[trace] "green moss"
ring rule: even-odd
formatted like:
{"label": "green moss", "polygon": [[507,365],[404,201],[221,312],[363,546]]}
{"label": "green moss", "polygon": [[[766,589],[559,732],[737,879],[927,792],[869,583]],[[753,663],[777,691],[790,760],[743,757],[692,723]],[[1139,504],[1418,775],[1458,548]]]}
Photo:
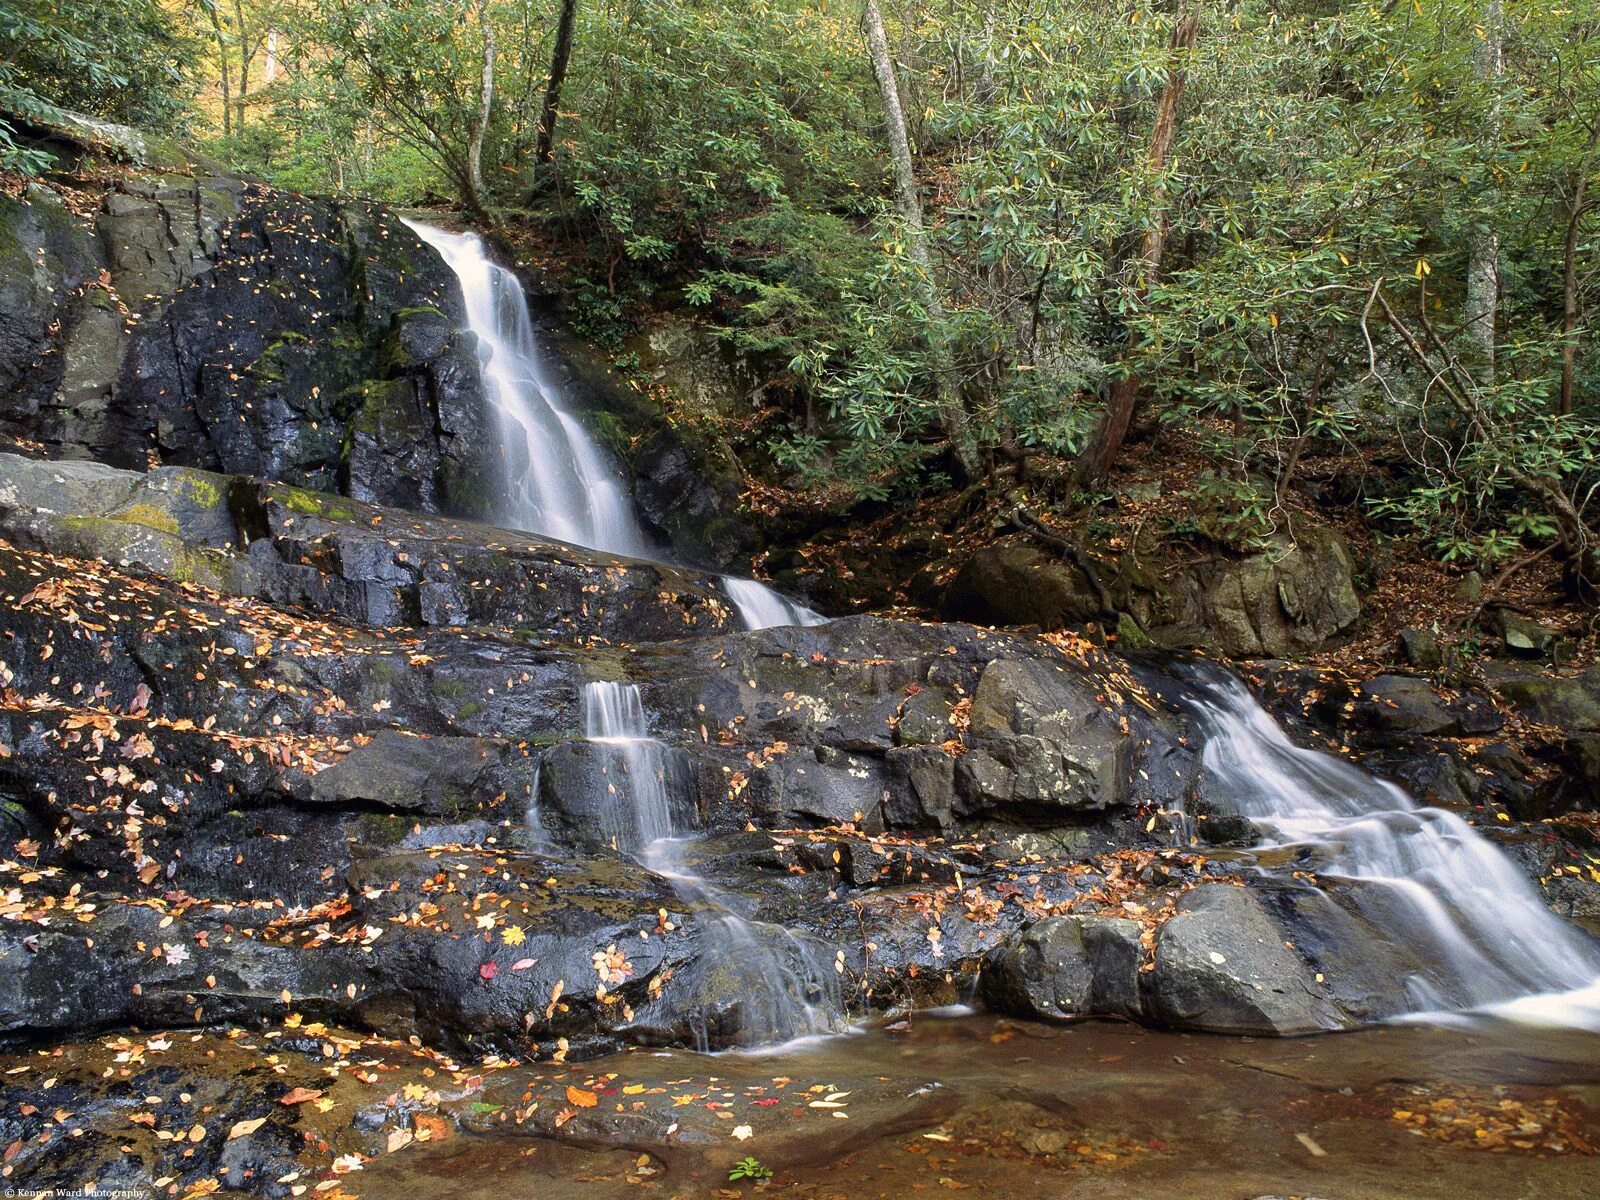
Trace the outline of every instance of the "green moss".
{"label": "green moss", "polygon": [[180,525],[175,515],[169,511],[148,503],[132,503],[107,516],[106,520],[140,525],[176,536],[180,535]]}
{"label": "green moss", "polygon": [[1151,639],[1129,614],[1123,612],[1119,617],[1116,630],[1118,648],[1125,650],[1138,650],[1150,648],[1153,644]]}
{"label": "green moss", "polygon": [[279,484],[271,486],[270,495],[293,512],[303,515],[319,517],[333,521],[352,522],[358,519],[357,510],[349,503],[334,496],[288,485]]}
{"label": "green moss", "polygon": [[437,696],[452,699],[459,699],[465,692],[465,684],[457,680],[435,679],[432,685],[432,689]]}
{"label": "green moss", "polygon": [[478,715],[485,709],[482,702],[474,701],[463,704],[456,710],[455,717],[461,720],[469,720]]}
{"label": "green moss", "polygon": [[186,471],[174,477],[174,492],[200,507],[210,510],[219,506],[225,501],[225,481],[223,477],[197,471]]}
{"label": "green moss", "polygon": [[60,515],[54,518],[56,525],[73,545],[74,551],[84,556],[101,558],[111,562],[128,560],[176,582],[194,583],[226,590],[232,580],[233,560],[223,552],[182,542],[172,531],[118,514],[111,516]]}
{"label": "green moss", "polygon": [[412,823],[410,819],[391,814],[379,813],[363,814],[356,822],[357,840],[364,845],[389,846],[399,843],[407,834]]}

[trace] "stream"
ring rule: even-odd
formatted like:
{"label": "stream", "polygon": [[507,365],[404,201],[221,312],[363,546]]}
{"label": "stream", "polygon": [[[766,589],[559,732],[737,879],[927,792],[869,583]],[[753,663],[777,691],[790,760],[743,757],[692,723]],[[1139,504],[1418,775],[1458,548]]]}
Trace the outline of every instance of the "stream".
{"label": "stream", "polygon": [[[676,1108],[712,1107],[711,1119],[654,1125],[655,1137],[603,1131],[562,1143],[506,1137],[443,1145],[379,1164],[367,1179],[447,1197],[705,1195],[744,1148],[778,1173],[764,1188],[777,1194],[893,1197],[982,1187],[994,1194],[1156,1198],[1203,1195],[1324,1194],[1342,1197],[1588,1195],[1583,1159],[1597,1138],[1592,1111],[1600,1096],[1596,942],[1550,913],[1510,859],[1453,813],[1416,806],[1403,792],[1334,757],[1296,747],[1235,677],[1215,668],[1176,668],[1180,699],[1204,733],[1203,762],[1221,806],[1254,824],[1259,842],[1248,858],[1265,872],[1308,871],[1336,884],[1337,901],[1405,959],[1394,1012],[1407,1021],[1336,1038],[1274,1041],[1168,1034],[1108,1023],[1046,1028],[959,1010],[851,1029],[828,945],[745,915],[745,899],[722,890],[692,867],[698,818],[675,799],[668,757],[635,684],[599,679],[582,688],[583,736],[602,750],[596,761],[615,803],[603,818],[603,837],[704,915],[706,968],[744,1000],[716,1031],[698,1024],[697,1047],[746,1047],[714,1058],[685,1051],[636,1051],[569,1069],[572,1077],[623,1112],[651,1109],[651,1096],[677,1094]],[[480,238],[412,224],[460,278],[502,435],[513,526],[624,556],[670,559],[634,518],[623,478],[539,367],[539,348],[516,277],[491,261]],[[722,587],[747,628],[816,624],[824,618],[756,581],[728,577]],[[608,1099],[617,1079],[635,1079],[630,1106]],[[802,1104],[752,1096],[805,1088]],[[1547,1160],[1530,1191],[1523,1156]]]}

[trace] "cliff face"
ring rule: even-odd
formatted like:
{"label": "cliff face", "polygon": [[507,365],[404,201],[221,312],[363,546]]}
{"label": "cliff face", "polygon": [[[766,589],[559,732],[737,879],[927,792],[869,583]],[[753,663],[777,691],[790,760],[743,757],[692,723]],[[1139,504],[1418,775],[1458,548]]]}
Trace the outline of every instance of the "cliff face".
{"label": "cliff face", "polygon": [[[253,474],[359,499],[461,516],[488,516],[497,496],[491,442],[471,336],[457,332],[463,325],[462,303],[454,276],[391,212],[369,204],[292,195],[220,175],[120,178],[87,216],[74,214],[61,193],[37,184],[16,197],[0,197],[0,436],[14,448],[54,458],[89,459],[140,470],[158,464]],[[71,194],[78,214],[88,207],[81,192]]]}

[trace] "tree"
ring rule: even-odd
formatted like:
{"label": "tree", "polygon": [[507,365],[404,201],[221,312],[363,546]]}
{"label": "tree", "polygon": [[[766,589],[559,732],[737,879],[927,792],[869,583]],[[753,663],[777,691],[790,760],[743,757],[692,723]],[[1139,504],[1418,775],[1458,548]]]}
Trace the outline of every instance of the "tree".
{"label": "tree", "polygon": [[[1496,337],[1496,311],[1499,300],[1500,276],[1500,234],[1494,227],[1473,230],[1467,272],[1466,329],[1474,345],[1480,372],[1485,380],[1492,383],[1495,375]],[[1491,96],[1488,136],[1492,140],[1499,138],[1501,114],[1498,92],[1504,72],[1504,37],[1502,0],[1485,0],[1482,17],[1482,42],[1476,64],[1479,82]]]}
{"label": "tree", "polygon": [[572,49],[574,28],[577,14],[577,0],[562,0],[539,125],[535,159],[537,165],[547,165],[552,162],[554,149],[554,134],[562,88],[565,80]]}
{"label": "tree", "polygon": [[[1186,79],[1185,58],[1194,45],[1198,29],[1198,15],[1180,9],[1174,24],[1166,84],[1158,103],[1148,154],[1148,165],[1152,186],[1151,209],[1133,267],[1135,299],[1141,298],[1160,275],[1165,250],[1167,186],[1165,176]],[[1079,460],[1079,479],[1086,486],[1092,486],[1107,477],[1129,430],[1142,388],[1142,380],[1130,367],[1113,382],[1104,412],[1090,442]]]}
{"label": "tree", "polygon": [[866,0],[863,17],[871,63],[880,90],[884,124],[893,169],[896,201],[902,223],[907,252],[923,285],[923,300],[941,418],[960,467],[969,480],[978,478],[981,468],[977,445],[962,399],[948,345],[947,320],[932,263],[899,90],[877,0]]}
{"label": "tree", "polygon": [[308,33],[335,57],[326,69],[357,89],[355,98],[388,123],[394,134],[412,146],[438,168],[476,219],[487,221],[483,158],[494,95],[496,47],[492,15],[486,0],[469,0],[467,11],[472,20],[463,22],[456,4],[429,0],[331,0],[319,11],[308,15]]}

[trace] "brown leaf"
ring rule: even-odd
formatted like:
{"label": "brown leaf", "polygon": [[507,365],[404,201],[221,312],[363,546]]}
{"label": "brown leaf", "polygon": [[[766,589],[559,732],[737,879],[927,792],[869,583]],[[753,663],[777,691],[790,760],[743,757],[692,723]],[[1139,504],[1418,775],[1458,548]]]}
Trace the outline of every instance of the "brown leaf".
{"label": "brown leaf", "polygon": [[266,1122],[265,1116],[253,1119],[238,1121],[231,1127],[226,1140],[230,1141],[253,1133]]}
{"label": "brown leaf", "polygon": [[316,1099],[323,1094],[321,1090],[298,1087],[294,1087],[280,1099],[279,1103],[288,1106],[292,1106]]}

